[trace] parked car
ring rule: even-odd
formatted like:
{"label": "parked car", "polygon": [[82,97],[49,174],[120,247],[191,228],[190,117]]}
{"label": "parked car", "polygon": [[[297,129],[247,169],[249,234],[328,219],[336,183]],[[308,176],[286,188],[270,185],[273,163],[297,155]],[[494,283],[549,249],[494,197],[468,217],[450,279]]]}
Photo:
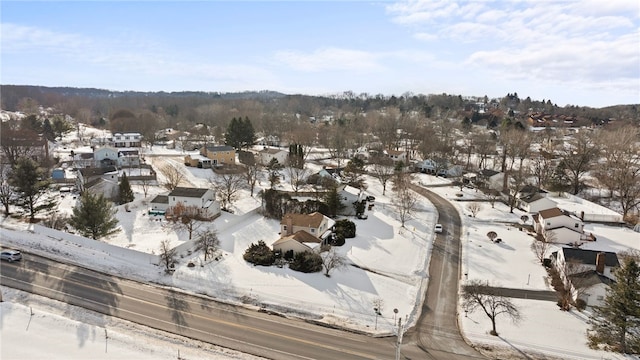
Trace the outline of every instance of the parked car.
{"label": "parked car", "polygon": [[360,219],[368,219],[368,215],[363,213],[361,213],[357,215],[357,218]]}
{"label": "parked car", "polygon": [[10,261],[8,262],[18,261],[22,259],[22,256],[19,250],[4,250],[0,252],[0,259]]}
{"label": "parked car", "polygon": [[371,202],[375,201],[375,197],[373,196],[367,196],[366,199],[367,201]]}
{"label": "parked car", "polygon": [[443,228],[441,224],[436,224],[434,229],[435,233],[441,233],[443,232]]}

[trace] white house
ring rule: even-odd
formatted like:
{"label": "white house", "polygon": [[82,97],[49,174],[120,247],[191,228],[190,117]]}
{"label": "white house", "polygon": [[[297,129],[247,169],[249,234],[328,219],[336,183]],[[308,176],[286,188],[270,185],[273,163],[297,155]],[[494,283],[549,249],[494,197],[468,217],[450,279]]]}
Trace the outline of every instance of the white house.
{"label": "white house", "polygon": [[135,149],[118,149],[118,155],[117,162],[120,167],[134,167],[140,165],[140,157],[139,150]]}
{"label": "white house", "polygon": [[[615,281],[603,275],[598,273],[594,270],[584,272],[571,275],[569,277],[571,284],[571,289],[573,300],[582,299],[586,304],[586,305],[591,307],[598,306],[602,306],[608,290]],[[583,288],[579,291],[572,285],[575,283]]]}
{"label": "white house", "polygon": [[583,222],[578,218],[568,214],[557,208],[552,208],[540,211],[535,215],[533,216],[534,222],[534,227],[537,233],[547,237],[549,236],[549,232],[553,233],[554,241],[561,243],[577,243],[582,239],[583,231]]}
{"label": "white house", "polygon": [[395,162],[402,162],[406,164],[407,160],[407,155],[406,151],[396,150],[385,150],[385,154]]}
{"label": "white house", "polygon": [[522,197],[519,200],[519,206],[525,211],[531,213],[535,213],[539,212],[543,210],[557,207],[557,203],[541,194],[534,194]]}
{"label": "white house", "polygon": [[280,165],[286,165],[289,153],[286,151],[280,149],[270,148],[265,148],[259,152],[259,159],[260,163],[265,165],[271,163],[272,159],[276,159]]}
{"label": "white house", "polygon": [[501,191],[503,188],[504,173],[489,169],[482,169],[477,174],[477,180],[479,184],[489,189]]}
{"label": "white house", "polygon": [[607,290],[615,278],[613,273],[619,265],[617,254],[612,252],[607,252],[592,250],[587,250],[576,248],[563,248],[555,254],[555,266],[561,276],[564,283],[570,287],[574,301],[578,298],[583,299],[588,306],[598,306],[602,304]]}
{"label": "white house", "polygon": [[112,195],[114,186],[116,189],[118,185],[118,170],[113,166],[102,167],[80,168],[77,173],[76,184],[76,188],[81,192],[89,189],[101,182],[105,183],[99,187],[103,189],[102,191],[97,187],[91,192],[95,194],[103,194],[108,197]]}
{"label": "white house", "polygon": [[94,166],[99,167],[114,165],[118,164],[118,150],[112,147],[102,147],[94,150],[93,156],[94,162]]}
{"label": "white house", "polygon": [[196,206],[203,210],[203,214],[204,216],[213,218],[219,216],[221,212],[219,202],[215,200],[215,194],[211,189],[201,188],[177,187],[167,195],[159,195],[151,201],[151,209],[155,211],[164,211],[180,203],[186,206]]}
{"label": "white house", "polygon": [[142,135],[139,133],[115,133],[112,138],[111,142],[115,148],[137,148],[141,147]]}

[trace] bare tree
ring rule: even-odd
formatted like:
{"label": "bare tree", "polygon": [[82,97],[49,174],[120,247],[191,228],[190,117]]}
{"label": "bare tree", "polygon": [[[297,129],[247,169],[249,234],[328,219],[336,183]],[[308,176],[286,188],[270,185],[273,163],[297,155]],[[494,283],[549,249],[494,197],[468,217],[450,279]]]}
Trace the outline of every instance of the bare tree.
{"label": "bare tree", "polygon": [[251,163],[245,164],[244,176],[250,191],[251,196],[253,197],[255,186],[257,182],[260,168],[259,164],[254,161]]}
{"label": "bare tree", "polygon": [[402,227],[405,227],[406,221],[411,220],[416,209],[417,203],[418,202],[417,197],[410,188],[410,174],[404,173],[397,173],[397,174],[394,180],[394,191],[396,195],[392,200],[392,202],[396,208]]}
{"label": "bare tree", "polygon": [[144,197],[146,198],[151,185],[151,180],[147,179],[141,179],[143,180],[139,180],[138,183],[143,191]]}
{"label": "bare tree", "polygon": [[291,185],[295,193],[297,194],[300,188],[304,185],[307,178],[309,174],[309,169],[305,168],[303,163],[302,167],[292,166],[294,165],[289,165],[286,169],[289,176],[290,185]]}
{"label": "bare tree", "polygon": [[340,269],[346,267],[347,263],[347,260],[345,256],[337,252],[335,248],[330,247],[328,251],[322,257],[322,261],[324,270],[324,274],[326,277],[330,277],[330,272],[335,269]]}
{"label": "bare tree", "polygon": [[10,206],[13,202],[15,194],[9,182],[9,178],[10,166],[0,165],[0,202],[4,208],[5,217],[10,215]]}
{"label": "bare tree", "polygon": [[239,195],[239,191],[244,187],[244,180],[241,174],[233,173],[222,173],[224,174],[219,174],[209,179],[209,181],[221,203],[221,207],[226,210],[236,201]]}
{"label": "bare tree", "polygon": [[585,132],[580,132],[575,135],[573,139],[568,142],[567,146],[563,147],[559,153],[566,172],[569,176],[571,180],[572,192],[574,195],[579,192],[582,184],[582,180],[588,171],[592,169],[594,163],[597,159],[599,151],[599,147],[595,143],[593,138]]}
{"label": "bare tree", "polygon": [[496,323],[496,318],[500,315],[504,315],[508,317],[516,324],[521,318],[519,310],[511,299],[502,295],[499,288],[493,287],[479,280],[473,280],[463,287],[462,300],[462,305],[465,311],[472,312],[479,308],[483,311],[486,316],[491,320],[492,326],[491,335],[497,336]]}
{"label": "bare tree", "polygon": [[550,244],[544,239],[534,239],[531,245],[531,249],[534,253],[536,257],[540,262],[542,265],[544,262],[545,257],[550,247]]}
{"label": "bare tree", "polygon": [[171,164],[165,164],[159,168],[160,173],[164,176],[165,180],[163,184],[164,187],[171,191],[180,186],[180,185],[185,179],[185,174],[179,170],[175,165]]}
{"label": "bare tree", "polygon": [[159,256],[162,264],[164,265],[166,273],[171,273],[176,263],[177,252],[175,248],[172,248],[168,239],[166,239],[161,241],[160,248],[160,254]]}
{"label": "bare tree", "polygon": [[371,167],[371,171],[374,177],[379,180],[383,188],[383,195],[385,195],[387,183],[394,176],[395,172],[392,159],[382,156],[380,156],[372,160],[373,164]]}
{"label": "bare tree", "polygon": [[610,197],[615,197],[620,205],[624,218],[635,207],[640,206],[640,155],[640,144],[637,140],[640,135],[640,130],[631,126],[626,126],[615,131],[604,131],[600,136],[596,138],[599,148],[601,148],[604,161],[599,161],[595,167],[594,175],[602,185],[608,189]]}
{"label": "bare tree", "polygon": [[202,251],[204,254],[204,261],[207,261],[209,257],[213,257],[213,256],[220,246],[220,242],[216,232],[213,230],[208,230],[201,233],[197,238],[195,243],[197,251]]}
{"label": "bare tree", "polygon": [[588,288],[589,279],[592,274],[588,266],[574,259],[571,259],[558,269],[556,269],[563,283],[563,287],[558,293],[559,301],[561,309],[567,311],[571,308],[571,305],[576,305],[576,300],[582,297]]}
{"label": "bare tree", "polygon": [[490,189],[491,190],[488,190],[487,196],[492,208],[495,208],[495,204],[500,198],[500,194],[498,191]]}
{"label": "bare tree", "polygon": [[481,211],[482,207],[482,205],[478,202],[472,202],[467,205],[467,209],[471,212],[473,218],[474,217],[475,218],[477,214]]}
{"label": "bare tree", "polygon": [[202,225],[201,221],[207,220],[207,218],[203,216],[202,209],[195,205],[186,205],[181,202],[179,202],[166,210],[165,217],[174,224],[176,228],[186,230],[189,235],[189,240],[191,240],[193,233]]}

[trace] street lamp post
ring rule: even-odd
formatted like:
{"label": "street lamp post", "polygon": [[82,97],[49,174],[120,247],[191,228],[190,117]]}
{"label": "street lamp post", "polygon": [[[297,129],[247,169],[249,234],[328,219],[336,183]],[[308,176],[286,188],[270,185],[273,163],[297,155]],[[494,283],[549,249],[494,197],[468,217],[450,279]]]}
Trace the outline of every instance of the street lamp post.
{"label": "street lamp post", "polygon": [[396,349],[395,360],[400,360],[401,344],[402,344],[403,332],[402,319],[400,316],[398,319],[397,340]]}
{"label": "street lamp post", "polygon": [[375,313],[375,325],[374,329],[377,330],[377,321],[378,315],[382,315],[381,314],[378,307],[374,307],[373,309]]}

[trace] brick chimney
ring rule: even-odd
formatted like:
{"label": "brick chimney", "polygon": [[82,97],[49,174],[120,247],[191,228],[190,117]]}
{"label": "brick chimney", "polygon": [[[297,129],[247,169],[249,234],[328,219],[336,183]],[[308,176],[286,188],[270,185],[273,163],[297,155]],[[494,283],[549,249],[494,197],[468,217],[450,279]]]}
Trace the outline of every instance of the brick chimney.
{"label": "brick chimney", "polygon": [[602,274],[604,273],[605,265],[605,253],[603,252],[599,252],[596,256],[596,272],[600,274]]}

